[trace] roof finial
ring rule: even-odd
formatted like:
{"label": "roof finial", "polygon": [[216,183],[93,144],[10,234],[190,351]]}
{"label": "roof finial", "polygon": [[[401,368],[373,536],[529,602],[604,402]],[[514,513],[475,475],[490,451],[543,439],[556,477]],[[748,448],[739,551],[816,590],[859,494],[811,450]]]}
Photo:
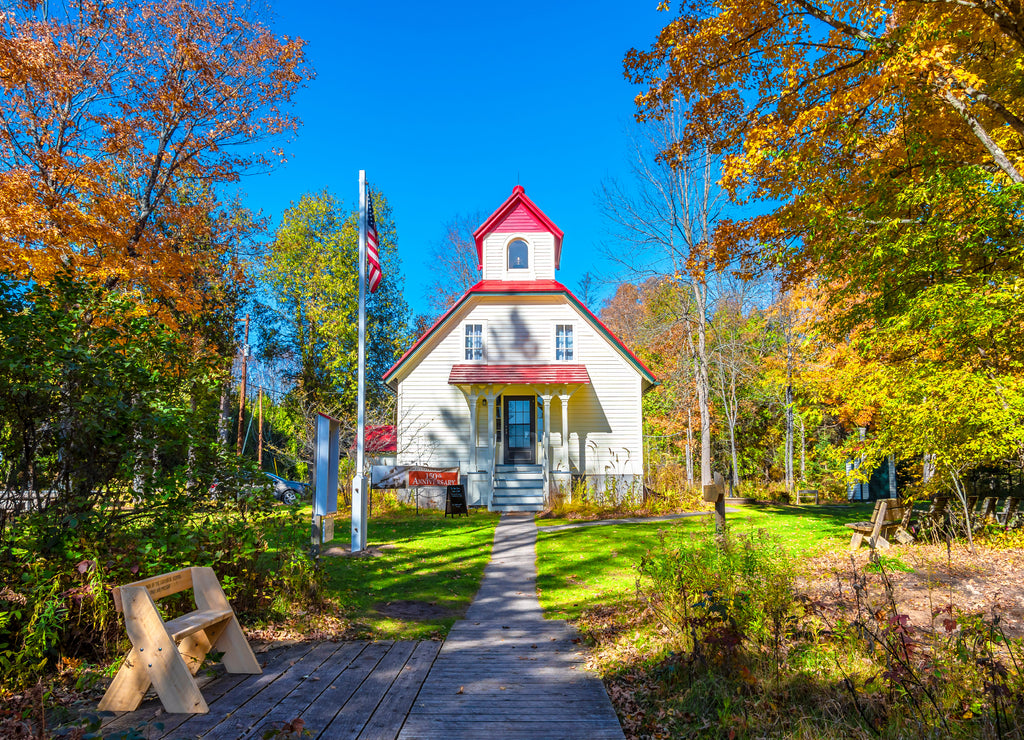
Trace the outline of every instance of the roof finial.
{"label": "roof finial", "polygon": [[525,190],[523,186],[518,184],[513,188],[513,195],[518,194],[524,194]]}

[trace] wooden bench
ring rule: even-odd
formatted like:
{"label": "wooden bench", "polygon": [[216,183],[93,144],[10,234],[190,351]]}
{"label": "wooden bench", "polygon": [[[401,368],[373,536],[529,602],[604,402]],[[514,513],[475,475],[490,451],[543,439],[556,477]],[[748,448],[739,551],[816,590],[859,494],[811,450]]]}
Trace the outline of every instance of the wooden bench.
{"label": "wooden bench", "polygon": [[[208,713],[208,707],[193,678],[207,655],[213,649],[223,652],[222,662],[229,673],[260,674],[262,670],[254,655],[217,578],[212,569],[207,567],[190,567],[113,589],[115,608],[124,615],[125,625],[132,647],[99,705],[100,711],[135,711],[152,684],[168,713]],[[192,588],[196,609],[182,616],[165,622],[158,611],[155,600]]]}
{"label": "wooden bench", "polygon": [[847,523],[846,526],[854,530],[850,545],[851,552],[857,551],[865,536],[869,537],[868,543],[871,548],[890,546],[889,539],[893,532],[905,528],[912,508],[897,499],[882,499],[876,501],[871,520],[866,522]]}
{"label": "wooden bench", "polygon": [[819,504],[819,492],[815,489],[797,489],[796,496],[796,504],[799,505],[806,503],[809,501],[816,505]]}

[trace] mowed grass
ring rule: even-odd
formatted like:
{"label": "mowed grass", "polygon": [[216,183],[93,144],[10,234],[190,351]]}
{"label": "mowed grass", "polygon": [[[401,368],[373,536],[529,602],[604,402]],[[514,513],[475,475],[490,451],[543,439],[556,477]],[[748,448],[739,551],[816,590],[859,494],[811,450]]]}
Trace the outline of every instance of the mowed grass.
{"label": "mowed grass", "polygon": [[[371,516],[368,526],[368,547],[379,552],[379,556],[323,557],[327,594],[338,602],[343,616],[351,621],[355,636],[379,639],[422,639],[443,636],[468,606],[478,589],[492,549],[494,531],[499,516],[485,511],[472,511],[469,517],[444,518],[441,512],[420,510],[419,514],[407,512]],[[443,615],[412,616],[401,618],[386,615],[381,612],[395,602],[412,609],[420,608],[426,611],[443,611]],[[345,545],[350,539],[350,519],[337,519],[335,526],[336,539],[328,547]]]}
{"label": "mowed grass", "polygon": [[[538,589],[546,618],[575,619],[588,610],[629,600],[634,596],[636,587],[636,567],[647,550],[658,542],[660,530],[672,537],[695,533],[713,526],[710,515],[652,523],[587,526],[553,532],[539,532],[537,545]],[[736,534],[764,529],[777,535],[790,556],[795,558],[808,557],[849,543],[850,531],[844,523],[870,519],[873,503],[844,506],[782,506],[768,505],[735,507],[740,511],[726,514],[727,524]],[[561,519],[537,520],[540,527],[582,523]]]}

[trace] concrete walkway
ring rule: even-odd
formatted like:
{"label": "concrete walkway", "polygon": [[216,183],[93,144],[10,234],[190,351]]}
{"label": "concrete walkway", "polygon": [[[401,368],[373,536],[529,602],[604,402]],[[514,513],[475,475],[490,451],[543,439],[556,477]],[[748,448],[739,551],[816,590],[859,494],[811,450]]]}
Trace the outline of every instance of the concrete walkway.
{"label": "concrete walkway", "polygon": [[585,657],[578,634],[564,620],[544,620],[536,591],[536,525],[531,515],[504,515],[496,530],[493,551],[481,586],[464,619],[455,624],[433,664],[401,730],[399,740],[430,738],[490,738],[542,740],[597,740],[625,737],[600,678],[585,669]]}
{"label": "concrete walkway", "polygon": [[[666,521],[702,516],[710,516],[714,511],[696,511],[658,516],[583,521],[561,525],[543,526],[538,526],[537,530],[541,532],[554,532],[578,528],[627,524],[641,524]],[[726,508],[724,512],[734,514],[740,512],[736,509]]]}

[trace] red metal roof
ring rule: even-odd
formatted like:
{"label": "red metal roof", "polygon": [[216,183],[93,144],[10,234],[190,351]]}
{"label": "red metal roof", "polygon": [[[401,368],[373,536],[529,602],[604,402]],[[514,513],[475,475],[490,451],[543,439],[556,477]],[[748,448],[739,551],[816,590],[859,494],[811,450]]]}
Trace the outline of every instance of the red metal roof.
{"label": "red metal roof", "polygon": [[365,451],[368,453],[393,453],[397,451],[397,439],[395,425],[378,425],[380,426],[367,425],[365,432]]}
{"label": "red metal roof", "polygon": [[660,383],[653,374],[635,354],[569,290],[556,280],[514,281],[488,280],[479,282],[467,290],[406,352],[382,377],[388,384],[399,369],[429,338],[440,327],[473,295],[557,294],[564,295],[614,344],[623,351],[634,366],[653,386]]}
{"label": "red metal roof", "polygon": [[590,379],[586,367],[578,364],[497,365],[473,364],[459,364],[452,367],[448,381],[451,385],[480,384],[590,384]]}
{"label": "red metal roof", "polygon": [[[519,230],[513,226],[521,227],[530,221],[535,221],[555,236],[555,268],[559,267],[562,242],[564,234],[525,194],[524,188],[520,185],[515,185],[511,196],[473,233],[478,255],[478,264],[482,270],[483,239],[490,233]],[[503,228],[504,222],[512,216],[510,224]]]}

